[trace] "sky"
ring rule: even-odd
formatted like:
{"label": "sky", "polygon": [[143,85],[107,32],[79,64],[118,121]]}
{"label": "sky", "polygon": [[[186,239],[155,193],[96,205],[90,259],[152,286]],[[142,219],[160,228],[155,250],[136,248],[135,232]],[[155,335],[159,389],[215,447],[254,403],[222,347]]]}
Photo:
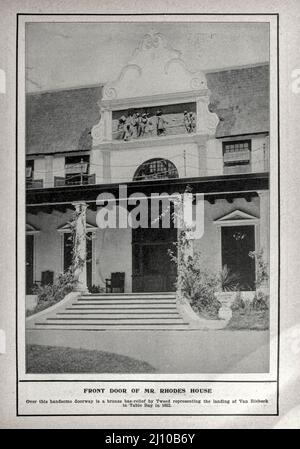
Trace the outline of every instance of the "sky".
{"label": "sky", "polygon": [[121,70],[129,60],[142,37],[151,30],[162,33],[166,36],[172,47],[181,52],[181,56],[190,71],[199,70],[207,71],[269,62],[269,29],[267,23],[193,23],[189,22],[181,23],[72,23],[27,23],[26,28],[26,92],[33,92],[73,88],[101,84],[117,78]]}

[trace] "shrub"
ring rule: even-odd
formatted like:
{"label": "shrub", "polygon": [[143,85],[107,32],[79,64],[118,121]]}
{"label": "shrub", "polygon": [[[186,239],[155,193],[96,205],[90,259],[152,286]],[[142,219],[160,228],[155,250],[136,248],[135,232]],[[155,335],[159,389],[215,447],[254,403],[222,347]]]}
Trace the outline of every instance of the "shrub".
{"label": "shrub", "polygon": [[[209,270],[203,268],[200,259],[200,252],[192,256],[194,257],[181,258],[178,267],[178,272],[176,284],[177,284],[177,289],[190,303],[195,312],[204,317],[209,318],[218,318],[218,312],[221,307],[221,304],[214,295],[218,288],[219,282],[218,277],[210,273]],[[177,255],[175,262],[178,261]]]}
{"label": "shrub", "polygon": [[252,301],[249,299],[245,299],[244,302],[245,305],[244,310],[246,312],[248,312],[252,310]]}
{"label": "shrub", "polygon": [[215,296],[215,292],[217,288],[218,282],[215,276],[214,276],[207,271],[202,269],[198,266],[199,267],[195,267],[194,272],[195,276],[194,283],[189,299],[192,307],[196,312],[205,317],[210,318],[217,318],[219,309],[221,308],[221,304]]}
{"label": "shrub", "polygon": [[244,300],[242,299],[242,295],[240,291],[238,292],[237,292],[234,300],[231,306],[232,311],[236,311],[238,310],[245,309],[246,305]]}
{"label": "shrub", "polygon": [[73,291],[77,284],[74,274],[74,270],[71,268],[65,272],[59,275],[52,285],[36,286],[33,290],[33,294],[36,294],[38,296],[37,305],[33,311],[35,313],[51,306],[62,300],[67,294]]}
{"label": "shrub", "polygon": [[267,282],[269,278],[268,271],[268,265],[265,261],[264,258],[263,249],[259,249],[261,250],[254,251],[250,251],[249,253],[249,257],[255,260],[256,270],[256,283],[255,281],[256,290],[258,290],[263,284]]}
{"label": "shrub", "polygon": [[262,291],[257,291],[252,302],[252,309],[256,311],[267,310],[269,309],[269,296],[264,294]]}
{"label": "shrub", "polygon": [[99,285],[93,285],[89,288],[89,292],[92,293],[103,293],[105,292],[105,288]]}
{"label": "shrub", "polygon": [[[180,295],[188,300],[195,312],[202,316],[209,318],[218,318],[218,312],[221,307],[221,303],[216,299],[215,294],[220,283],[218,276],[211,274],[207,269],[203,268],[203,264],[200,260],[200,253],[188,255],[193,244],[189,239],[189,234],[192,229],[187,227],[184,221],[182,197],[174,209],[172,216],[174,220],[181,229],[179,233],[177,242],[174,245],[176,249],[169,251],[170,258],[177,265],[177,276],[176,283],[177,291]],[[186,189],[186,193],[191,193],[189,186]]]}
{"label": "shrub", "polygon": [[221,290],[225,292],[234,291],[238,290],[239,284],[239,276],[236,274],[231,272],[227,265],[224,265],[219,278]]}
{"label": "shrub", "polygon": [[219,310],[221,307],[221,303],[216,298],[213,293],[212,295],[205,296],[199,297],[195,297],[191,298],[190,302],[191,306],[195,312],[202,316],[202,317],[212,319],[217,319]]}

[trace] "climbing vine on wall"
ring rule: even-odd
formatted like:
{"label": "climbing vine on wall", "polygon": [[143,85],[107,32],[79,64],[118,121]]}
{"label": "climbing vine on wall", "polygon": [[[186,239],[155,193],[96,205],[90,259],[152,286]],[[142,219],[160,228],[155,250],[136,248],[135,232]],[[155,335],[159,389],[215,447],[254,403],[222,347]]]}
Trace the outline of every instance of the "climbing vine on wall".
{"label": "climbing vine on wall", "polygon": [[263,248],[258,250],[249,252],[249,257],[255,260],[256,268],[256,281],[255,283],[256,287],[256,291],[269,281],[268,266],[268,265],[264,258]]}
{"label": "climbing vine on wall", "polygon": [[[80,236],[77,235],[76,230],[76,224],[77,222],[80,218],[81,213],[79,211],[75,210],[73,213],[73,215],[72,219],[69,223],[71,232],[70,233],[70,239],[72,242],[72,263],[71,268],[75,274],[80,270],[81,270],[86,262],[86,258],[83,258],[80,253],[79,248],[81,242],[80,241]],[[88,236],[85,237],[88,238]]]}

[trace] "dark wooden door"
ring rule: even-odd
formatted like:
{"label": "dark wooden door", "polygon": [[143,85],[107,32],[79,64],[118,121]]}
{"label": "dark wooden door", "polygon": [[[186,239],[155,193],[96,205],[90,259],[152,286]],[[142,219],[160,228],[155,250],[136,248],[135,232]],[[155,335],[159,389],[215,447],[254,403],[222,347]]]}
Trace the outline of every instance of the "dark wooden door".
{"label": "dark wooden door", "polygon": [[132,254],[133,266],[132,291],[137,292],[174,291],[177,272],[177,269],[169,254],[169,250],[174,250],[174,243],[177,237],[177,229],[140,229],[132,230],[133,236],[133,249]]}
{"label": "dark wooden door", "polygon": [[72,255],[73,247],[72,234],[70,233],[65,233],[63,234],[64,240],[64,253],[63,262],[64,272],[65,272],[69,269],[72,264]]}
{"label": "dark wooden door", "polygon": [[[64,271],[68,270],[72,263],[72,258],[73,246],[72,235],[69,233],[64,233],[64,258],[63,263],[64,267]],[[91,233],[88,233],[86,243],[86,252],[87,250],[86,259],[87,281],[87,285],[89,289],[92,285],[92,237]]]}
{"label": "dark wooden door", "polygon": [[32,235],[26,235],[26,294],[31,294],[34,281],[34,236]]}
{"label": "dark wooden door", "polygon": [[255,286],[255,261],[249,256],[249,252],[255,250],[255,237],[254,226],[224,226],[222,229],[222,265],[227,267],[231,272],[236,274],[239,278],[239,285],[241,290],[253,290]]}

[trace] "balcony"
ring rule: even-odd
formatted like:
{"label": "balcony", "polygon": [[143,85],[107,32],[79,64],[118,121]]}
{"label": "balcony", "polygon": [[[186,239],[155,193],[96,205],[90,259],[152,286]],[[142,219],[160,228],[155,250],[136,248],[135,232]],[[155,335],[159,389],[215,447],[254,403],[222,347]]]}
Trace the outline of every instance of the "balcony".
{"label": "balcony", "polygon": [[229,152],[225,152],[224,155],[224,164],[231,165],[231,164],[244,163],[248,163],[250,162],[251,154],[249,149],[246,149],[242,150]]}
{"label": "balcony", "polygon": [[96,183],[96,179],[95,174],[75,174],[70,176],[68,175],[65,177],[59,177],[55,176],[54,179],[54,187],[59,187],[81,185],[89,185],[94,184]]}
{"label": "balcony", "polygon": [[26,178],[26,189],[38,189],[43,188],[43,183],[44,185],[43,179],[35,180]]}

